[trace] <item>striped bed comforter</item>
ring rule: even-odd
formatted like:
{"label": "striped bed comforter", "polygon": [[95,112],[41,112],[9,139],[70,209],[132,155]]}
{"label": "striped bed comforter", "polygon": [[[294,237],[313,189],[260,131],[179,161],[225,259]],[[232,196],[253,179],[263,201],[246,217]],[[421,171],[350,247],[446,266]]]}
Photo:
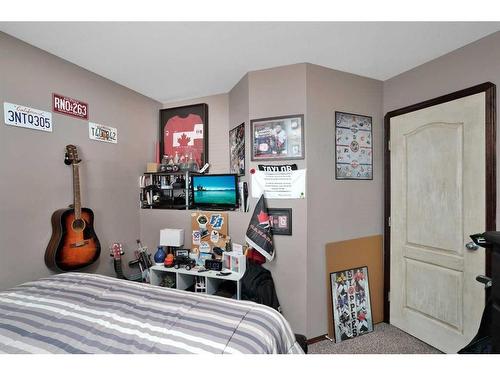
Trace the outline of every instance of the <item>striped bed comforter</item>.
{"label": "striped bed comforter", "polygon": [[0,293],[0,353],[250,353],[303,353],[287,321],[276,310],[248,301],[240,301],[131,282],[100,275],[80,273],[65,273],[26,283]]}

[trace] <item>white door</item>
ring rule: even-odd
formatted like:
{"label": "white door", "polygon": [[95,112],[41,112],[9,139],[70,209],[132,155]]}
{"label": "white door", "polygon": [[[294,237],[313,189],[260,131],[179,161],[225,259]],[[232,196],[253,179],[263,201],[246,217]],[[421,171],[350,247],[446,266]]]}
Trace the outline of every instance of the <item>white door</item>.
{"label": "white door", "polygon": [[390,127],[391,161],[391,258],[390,323],[444,352],[455,353],[469,342],[477,332],[484,305],[484,288],[475,279],[476,275],[485,273],[485,249],[469,250],[464,246],[470,241],[469,235],[485,231],[485,92],[391,118]]}

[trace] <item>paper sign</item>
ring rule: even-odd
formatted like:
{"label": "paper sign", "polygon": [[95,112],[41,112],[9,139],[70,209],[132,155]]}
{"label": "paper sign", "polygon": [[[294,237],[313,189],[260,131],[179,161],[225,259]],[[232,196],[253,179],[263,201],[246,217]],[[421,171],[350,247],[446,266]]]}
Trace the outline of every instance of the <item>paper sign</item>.
{"label": "paper sign", "polygon": [[54,93],[53,94],[52,103],[53,107],[53,111],[78,118],[88,120],[88,104],[75,99]]}
{"label": "paper sign", "polygon": [[306,169],[301,170],[275,171],[256,171],[252,175],[252,196],[255,198],[259,198],[263,193],[266,199],[296,199],[305,198],[306,174]]}
{"label": "paper sign", "polygon": [[93,140],[117,144],[117,129],[110,127],[90,122],[89,123],[89,138]]}
{"label": "paper sign", "polygon": [[4,102],[4,120],[6,125],[26,128],[48,132],[52,132],[52,113],[28,107],[21,105]]}

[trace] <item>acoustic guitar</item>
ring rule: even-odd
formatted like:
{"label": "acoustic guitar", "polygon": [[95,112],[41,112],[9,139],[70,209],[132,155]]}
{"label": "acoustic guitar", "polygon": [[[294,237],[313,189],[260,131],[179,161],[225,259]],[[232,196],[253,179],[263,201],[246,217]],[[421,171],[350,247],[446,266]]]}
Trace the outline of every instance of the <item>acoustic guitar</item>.
{"label": "acoustic guitar", "polygon": [[55,211],[52,216],[52,235],[45,253],[45,262],[48,267],[55,271],[72,271],[80,269],[90,265],[96,261],[100,255],[100,244],[93,227],[94,219],[94,215],[91,209],[81,207],[81,203],[79,169],[80,160],[76,146],[72,145],[67,145],[66,150],[65,163],[72,166],[73,172],[73,186],[74,204],[68,208]]}

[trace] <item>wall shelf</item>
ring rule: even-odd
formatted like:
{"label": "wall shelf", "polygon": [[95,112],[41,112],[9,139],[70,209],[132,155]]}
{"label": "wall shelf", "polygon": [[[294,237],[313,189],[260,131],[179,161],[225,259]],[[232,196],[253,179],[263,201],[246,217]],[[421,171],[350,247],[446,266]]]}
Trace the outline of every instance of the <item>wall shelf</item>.
{"label": "wall shelf", "polygon": [[191,206],[192,199],[190,192],[191,176],[199,173],[188,171],[181,171],[177,172],[148,172],[143,174],[140,178],[139,184],[140,190],[140,195],[139,199],[141,208],[146,209],[167,209],[188,210]]}

